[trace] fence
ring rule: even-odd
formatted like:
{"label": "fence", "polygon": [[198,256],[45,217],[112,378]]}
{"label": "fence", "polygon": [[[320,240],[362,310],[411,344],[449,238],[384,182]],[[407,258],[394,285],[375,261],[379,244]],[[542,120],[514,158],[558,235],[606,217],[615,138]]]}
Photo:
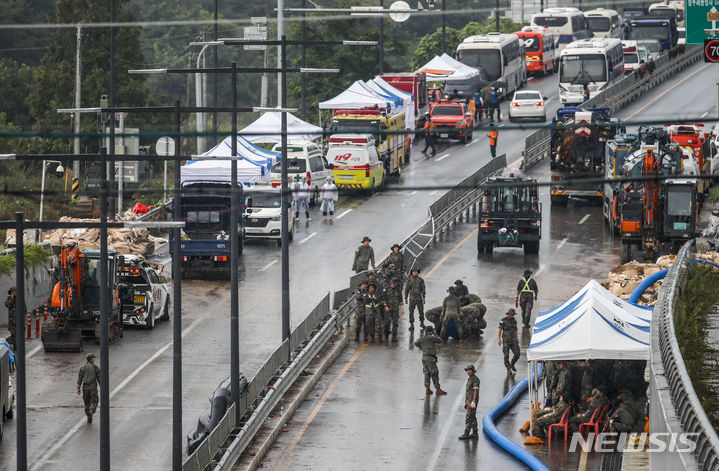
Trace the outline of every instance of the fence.
{"label": "fence", "polygon": [[[702,48],[697,46],[687,46],[684,54],[673,57],[668,53],[661,54],[654,63],[654,68],[652,72],[647,71],[643,76],[636,72],[626,76],[599,94],[579,106],[582,108],[591,108],[608,107],[612,114],[636,99],[650,89],[656,86],[674,74],[702,58]],[[526,170],[545,158],[549,158],[551,132],[552,126],[548,125],[527,136],[525,140],[525,146],[521,168]]]}
{"label": "fence", "polygon": [[674,325],[675,310],[680,295],[687,281],[688,265],[693,262],[692,241],[685,244],[679,252],[662,285],[652,317],[651,328],[650,366],[651,370],[650,397],[650,428],[652,433],[689,433],[696,434],[691,438],[698,444],[694,454],[683,453],[668,449],[661,451],[656,451],[650,455],[650,467],[651,471],[666,470],[698,470],[714,471],[719,470],[719,438],[708,419],[695,392],[688,374],[676,339]]}

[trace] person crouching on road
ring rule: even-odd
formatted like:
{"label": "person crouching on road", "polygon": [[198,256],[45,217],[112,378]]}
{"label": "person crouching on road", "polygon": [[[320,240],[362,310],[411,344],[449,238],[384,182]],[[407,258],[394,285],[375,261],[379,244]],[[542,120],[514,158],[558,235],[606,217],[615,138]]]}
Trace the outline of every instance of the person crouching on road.
{"label": "person crouching on road", "polygon": [[430,381],[433,382],[438,396],[448,394],[440,388],[439,375],[437,365],[436,345],[442,342],[442,339],[435,334],[434,329],[431,325],[426,327],[424,335],[415,342],[415,346],[419,348],[422,352],[422,362],[424,377],[424,382],[427,395],[431,395],[432,391],[430,387]]}
{"label": "person crouching on road", "polygon": [[87,360],[86,364],[79,370],[77,384],[77,394],[80,395],[82,390],[83,401],[87,418],[87,423],[92,423],[92,419],[98,404],[98,388],[100,372],[100,368],[94,364],[95,356],[93,353],[89,353],[86,358]]}
{"label": "person crouching on road", "polygon": [[425,282],[419,275],[420,270],[419,267],[413,267],[411,271],[411,275],[408,280],[404,290],[405,303],[409,303],[409,320],[410,324],[409,328],[410,332],[414,330],[414,310],[417,309],[421,328],[425,329],[424,318],[424,306],[426,293],[425,288]]}
{"label": "person crouching on road", "polygon": [[373,248],[369,244],[372,240],[366,235],[362,240],[362,244],[356,249],[352,268],[355,273],[359,273],[367,270],[370,262],[373,270],[376,268]]}
{"label": "person crouching on road", "polygon": [[457,342],[460,343],[463,336],[462,327],[460,323],[460,302],[456,295],[454,286],[451,286],[447,291],[449,294],[443,301],[441,317],[441,326],[440,337],[446,339],[448,335],[447,330],[447,326],[450,321],[454,321],[457,329]]}
{"label": "person crouching on road", "polygon": [[463,434],[458,437],[461,440],[465,440],[471,438],[478,438],[478,424],[476,415],[476,411],[479,394],[480,381],[476,374],[475,366],[471,364],[464,368],[468,376],[465,391],[465,403],[464,407],[466,411],[465,422],[465,429]]}
{"label": "person crouching on road", "polygon": [[309,204],[308,200],[309,196],[309,186],[307,183],[307,177],[302,177],[300,181],[296,181],[293,186],[293,192],[295,200],[295,219],[298,220],[300,212],[303,210],[309,223],[311,220],[309,212]]}
{"label": "person crouching on road", "polygon": [[[514,309],[509,309],[506,314],[506,316],[500,321],[498,335],[498,344],[502,347],[504,358],[504,364],[507,370],[507,373],[510,375],[517,371],[514,365],[519,358],[520,354],[517,325],[515,317],[516,313]],[[509,359],[509,351],[512,350],[513,357],[510,363]]]}
{"label": "person crouching on road", "polygon": [[323,216],[323,223],[328,223],[333,224],[333,216],[335,207],[335,203],[338,199],[338,191],[336,185],[333,183],[331,175],[326,178],[326,183],[321,188],[322,200],[321,209]]}

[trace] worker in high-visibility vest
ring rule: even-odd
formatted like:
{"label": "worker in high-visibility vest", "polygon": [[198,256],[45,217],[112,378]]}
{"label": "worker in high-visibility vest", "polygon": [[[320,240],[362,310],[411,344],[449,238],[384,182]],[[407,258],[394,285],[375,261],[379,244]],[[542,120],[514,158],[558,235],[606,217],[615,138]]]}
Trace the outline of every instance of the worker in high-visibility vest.
{"label": "worker in high-visibility vest", "polygon": [[432,151],[432,155],[436,155],[436,125],[428,115],[423,129],[426,132],[425,137],[425,147],[422,153],[426,154],[427,150],[431,147]]}
{"label": "worker in high-visibility vest", "polygon": [[531,276],[531,270],[525,270],[522,278],[517,285],[517,293],[515,301],[515,306],[521,308],[524,327],[529,327],[531,319],[531,311],[533,307],[533,302],[537,300],[538,288],[536,281]]}
{"label": "worker in high-visibility vest", "polygon": [[489,140],[490,151],[492,158],[496,158],[496,148],[498,136],[498,131],[493,124],[490,124],[490,130],[487,136]]}

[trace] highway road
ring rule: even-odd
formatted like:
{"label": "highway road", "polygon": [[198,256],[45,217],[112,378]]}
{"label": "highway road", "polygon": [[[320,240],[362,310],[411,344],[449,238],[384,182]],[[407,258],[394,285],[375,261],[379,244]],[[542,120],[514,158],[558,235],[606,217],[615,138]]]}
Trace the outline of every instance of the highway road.
{"label": "highway road", "polygon": [[[474,345],[447,346],[439,367],[450,396],[424,402],[417,352],[411,350],[405,326],[401,344],[390,349],[366,348],[353,365],[358,371],[339,382],[331,398],[294,448],[288,468],[277,467],[278,448],[266,460],[277,469],[307,469],[299,463],[311,462],[324,447],[324,460],[313,469],[337,469],[337,461],[361,463],[359,456],[368,461],[367,467],[390,468],[386,461],[397,464],[396,447],[373,450],[369,436],[387,434],[401,416],[407,420],[408,434],[417,446],[401,455],[414,465],[452,456],[464,468],[467,454],[513,465],[482,438],[473,450],[459,450],[454,442],[462,415],[453,407],[465,362],[479,363],[482,382],[481,414],[509,387],[497,365],[497,348],[491,337],[525,263],[539,270],[538,280],[544,291],[538,307],[547,308],[560,302],[591,277],[603,278],[608,268],[618,263],[618,249],[602,228],[600,208],[571,204],[566,208],[550,211],[545,189],[544,238],[539,256],[527,263],[519,251],[497,250],[491,260],[476,260],[476,241],[471,235],[428,279],[429,298],[439,301],[449,281],[460,277],[490,305],[488,339]],[[346,287],[354,250],[364,235],[369,235],[378,257],[389,251],[390,244],[404,240],[427,216],[427,207],[452,185],[490,160],[485,132],[475,132],[475,140],[468,144],[441,145],[435,158],[424,157],[415,145],[412,161],[397,186],[369,197],[340,197],[334,225],[323,225],[317,207],[311,212],[315,220],[306,226],[303,218],[290,248],[291,304],[292,325],[297,325],[326,293]],[[124,339],[110,347],[111,421],[112,466],[148,470],[168,469],[171,458],[171,322],[160,322],[153,331],[126,330]],[[91,346],[82,354],[43,354],[36,339],[28,347],[28,454],[32,469],[95,469],[99,460],[99,423],[85,425],[81,399],[75,393],[76,374]],[[207,397],[229,373],[229,282],[183,279],[183,434],[192,430],[201,411],[208,406]],[[273,242],[254,242],[247,245],[240,263],[241,367],[250,378],[281,341],[279,250]],[[687,97],[696,100],[696,113],[713,112],[713,100],[702,100],[700,90],[711,86],[709,69],[698,63],[632,105],[620,116],[627,117],[638,110],[637,119],[654,112],[664,117],[686,107]],[[518,161],[528,130],[500,128],[498,150],[511,162]],[[429,253],[423,264],[425,271],[472,230],[468,226],[459,228]],[[324,440],[342,437],[332,425],[337,419],[355,436],[334,449],[347,450],[349,442],[358,452],[327,455]],[[531,80],[527,87],[541,90],[553,111],[557,106],[556,76]],[[347,350],[318,386],[318,394],[326,387],[356,347]],[[0,469],[14,469],[14,446],[1,446]],[[9,421],[3,443],[15,443],[14,421]],[[549,165],[545,161],[530,173],[546,180]],[[296,416],[299,421],[315,406],[310,399]],[[420,401],[430,409],[426,419],[418,419]],[[296,435],[289,433],[278,444],[279,449]],[[361,381],[371,377],[371,388],[360,388]],[[436,452],[437,436],[447,437]],[[405,387],[403,398],[395,393]],[[393,441],[400,432],[391,431]],[[426,425],[428,433],[418,433]],[[291,422],[290,431],[299,428]]]}

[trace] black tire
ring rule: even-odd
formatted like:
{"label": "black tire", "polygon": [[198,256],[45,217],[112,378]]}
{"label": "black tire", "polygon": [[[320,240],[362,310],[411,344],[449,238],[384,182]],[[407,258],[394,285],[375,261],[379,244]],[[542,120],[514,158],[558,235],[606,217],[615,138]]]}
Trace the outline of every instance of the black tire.
{"label": "black tire", "polygon": [[622,242],[621,258],[620,260],[622,264],[628,263],[631,259],[631,245],[628,243]]}
{"label": "black tire", "polygon": [[523,246],[524,254],[527,255],[535,255],[539,253],[539,241],[531,241],[529,242],[525,242]]}
{"label": "black tire", "polygon": [[165,302],[165,303],[162,316],[159,318],[162,320],[167,321],[170,319],[169,302],[169,297],[168,297]]}
{"label": "black tire", "polygon": [[562,206],[566,206],[568,202],[568,196],[564,195],[556,196],[558,195],[551,195],[550,198],[551,204],[554,205]]}
{"label": "black tire", "polygon": [[148,330],[152,330],[154,329],[156,320],[155,317],[153,310],[151,309],[149,313],[148,320],[147,318],[145,328]]}

